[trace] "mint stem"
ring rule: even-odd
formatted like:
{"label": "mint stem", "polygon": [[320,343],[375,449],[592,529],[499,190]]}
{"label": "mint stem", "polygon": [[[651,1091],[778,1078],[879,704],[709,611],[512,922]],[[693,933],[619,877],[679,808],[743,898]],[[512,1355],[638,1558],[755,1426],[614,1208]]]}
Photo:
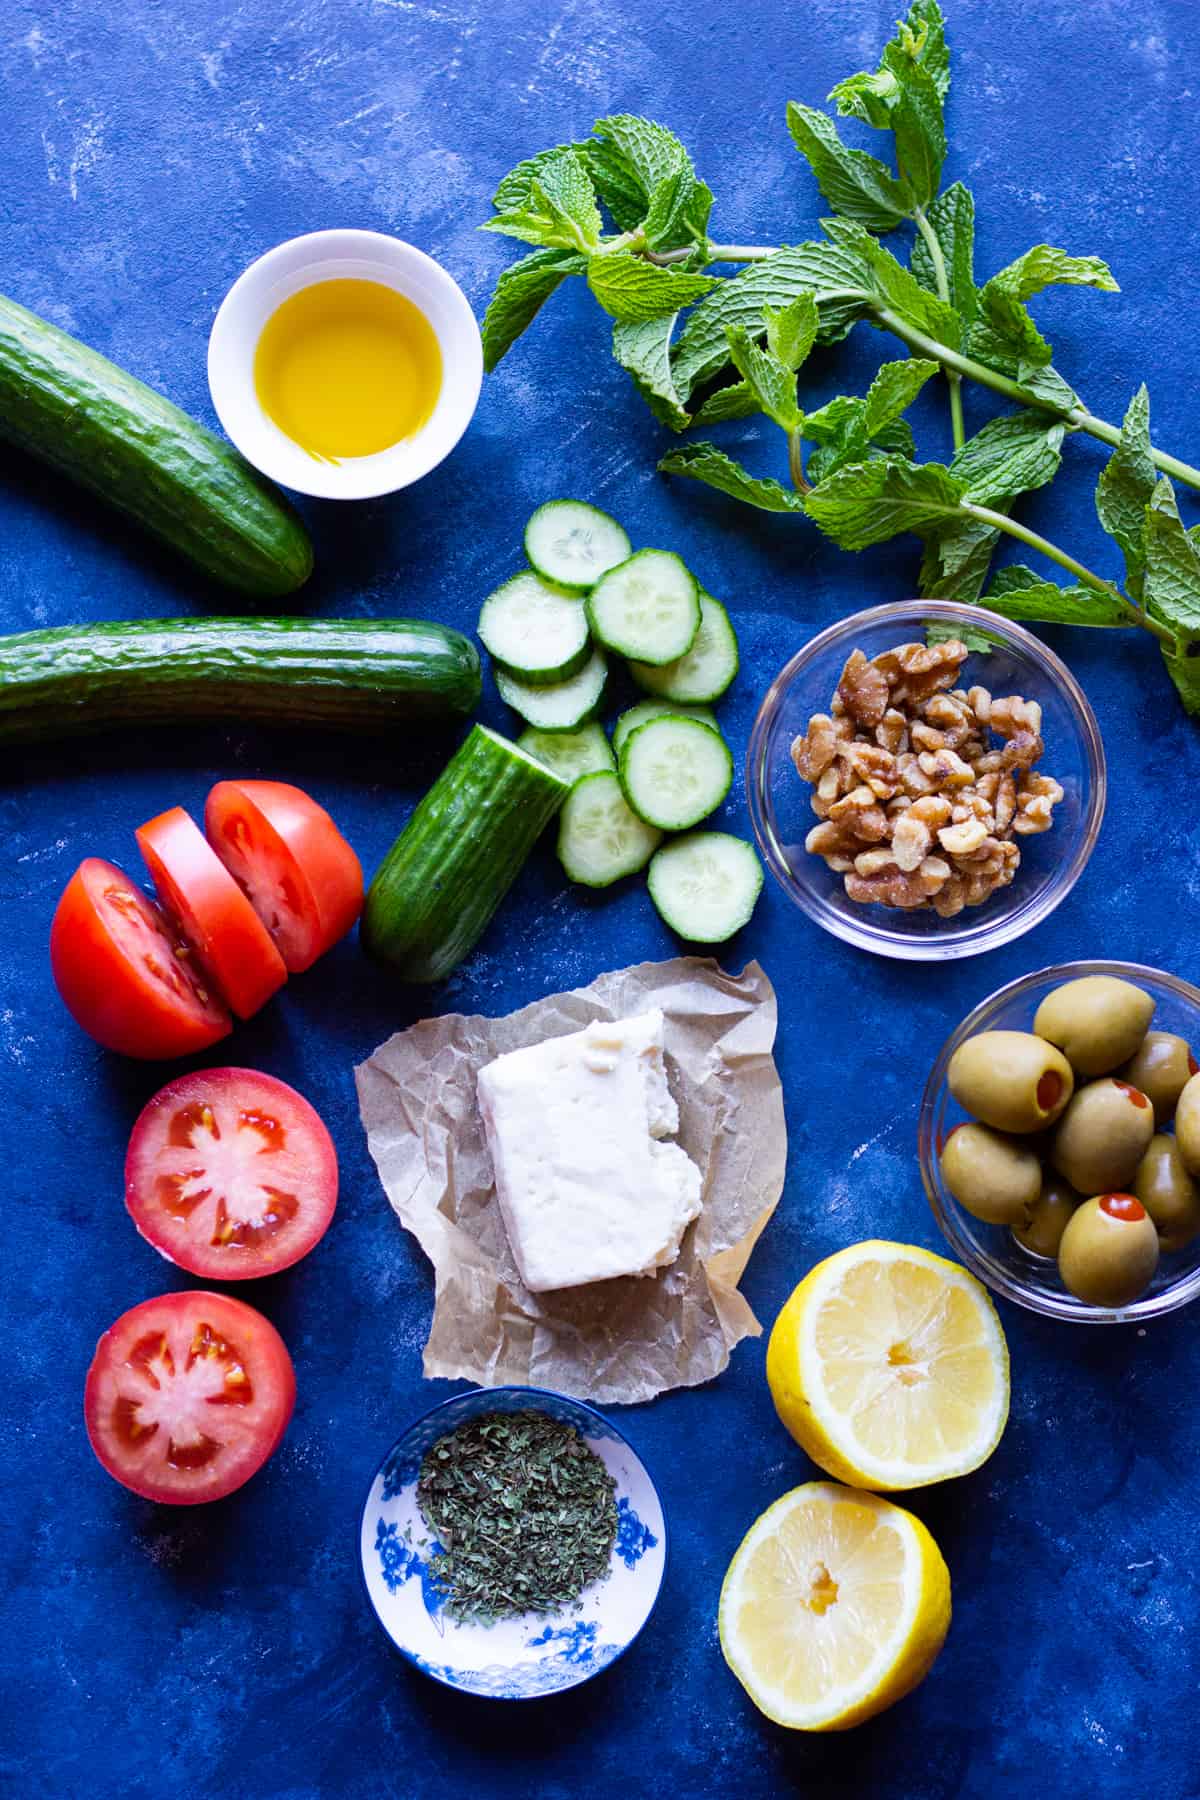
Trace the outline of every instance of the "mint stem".
{"label": "mint stem", "polygon": [[[933,267],[938,295],[947,305],[951,304],[949,283],[942,246],[936,232],[930,223],[923,208],[917,207],[913,215],[915,224],[927,247]],[[943,364],[943,369],[948,386],[953,442],[956,451],[962,448],[965,441],[965,433],[961,389],[961,374]]]}
{"label": "mint stem", "polygon": [[788,432],[789,471],[793,486],[799,493],[807,493],[811,491],[811,485],[805,477],[803,469],[802,433],[799,428]]}

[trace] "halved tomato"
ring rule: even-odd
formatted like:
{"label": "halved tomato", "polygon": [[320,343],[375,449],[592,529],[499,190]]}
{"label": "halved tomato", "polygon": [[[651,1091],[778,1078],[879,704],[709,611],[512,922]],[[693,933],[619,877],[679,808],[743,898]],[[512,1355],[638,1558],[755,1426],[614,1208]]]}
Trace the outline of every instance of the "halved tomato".
{"label": "halved tomato", "polygon": [[184,809],[177,805],[137,829],[137,841],[163,907],[179,922],[201,965],[234,1013],[241,1018],[251,1017],[287,981],[287,970],[274,942],[247,898]]}
{"label": "halved tomato", "polygon": [[220,1068],[190,1073],[168,1084],[148,1102],[133,1127],[125,1167],[127,1207],[141,1235],[169,1260],[199,1276],[228,1282],[270,1274],[294,1264],[316,1244],[329,1226],[338,1198],[338,1164],[330,1135],[313,1107],[291,1087],[269,1075],[243,1068]]}
{"label": "halved tomato", "polygon": [[100,1339],[85,1384],[85,1421],[93,1451],[109,1474],[132,1491],[154,1501],[188,1506],[220,1498],[242,1485],[267,1461],[282,1439],[295,1403],[295,1374],[287,1348],[271,1322],[243,1302],[221,1294],[193,1291],[163,1295],[146,1301],[123,1314]]}
{"label": "halved tomato", "polygon": [[60,996],[79,1025],[105,1047],[144,1060],[175,1058],[206,1049],[229,1033],[232,1023],[228,1011],[211,992],[173,924],[114,864],[90,857],[81,864],[60,899],[51,928],[50,945],[52,971]]}
{"label": "halved tomato", "polygon": [[204,812],[207,837],[271,934],[290,972],[304,971],[349,930],[363,908],[363,881],[360,861],[326,811],[301,790],[288,784],[262,780],[231,780],[218,783],[209,794]]}

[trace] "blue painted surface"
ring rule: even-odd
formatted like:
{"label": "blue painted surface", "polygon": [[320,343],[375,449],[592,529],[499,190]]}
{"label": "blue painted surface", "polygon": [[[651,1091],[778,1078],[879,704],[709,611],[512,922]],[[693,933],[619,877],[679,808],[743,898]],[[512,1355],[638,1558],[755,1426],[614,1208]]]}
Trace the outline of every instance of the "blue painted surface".
{"label": "blue painted surface", "polygon": [[[1063,1790],[1176,1799],[1197,1794],[1197,1319],[1184,1316],[1135,1332],[1074,1332],[1006,1309],[1015,1395],[1006,1439],[983,1472],[913,1501],[942,1543],[954,1577],[955,1623],[937,1671],[913,1699],[846,1739],[795,1739],[759,1719],[720,1663],[714,1608],[727,1557],[759,1510],[811,1470],[771,1414],[760,1342],[744,1345],[718,1383],[635,1410],[623,1421],[659,1476],[676,1546],[667,1587],[648,1631],[620,1665],[579,1692],[519,1710],[462,1701],[404,1668],[371,1621],[355,1570],[358,1509],[381,1452],[435,1394],[419,1374],[430,1274],[384,1204],[357,1123],[350,1065],[430,1003],[372,975],[349,942],[236,1036],[230,1054],[294,1082],[319,1106],[337,1140],[345,1185],[334,1228],[308,1262],[254,1291],[296,1357],[300,1402],[284,1448],[247,1490],[206,1511],[162,1511],[126,1495],[93,1463],[80,1422],[81,1381],[96,1337],[123,1308],[173,1284],[120,1205],[121,1158],[132,1117],[168,1072],[127,1065],[83,1041],[57,1007],[43,949],[57,893],[84,852],[134,865],[134,826],[174,801],[197,811],[212,780],[239,770],[299,780],[329,806],[372,868],[443,754],[439,747],[321,743],[246,729],[138,736],[7,760],[0,771],[0,1063],[7,1151],[2,1297],[4,1325],[0,1789],[21,1796],[316,1796],[830,1794],[929,1800]],[[580,0],[540,9],[519,0],[300,0],[294,5],[10,0],[0,24],[2,285],[208,419],[203,346],[218,298],[251,257],[292,233],[342,223],[399,231],[448,263],[480,307],[507,250],[474,230],[496,178],[526,151],[579,133],[604,109],[641,109],[679,128],[716,192],[719,234],[772,241],[811,235],[821,208],[781,123],[788,94],[814,101],[874,52],[895,9],[883,4]],[[770,888],[730,963],[757,954],[779,986],[791,1180],[745,1285],[765,1321],[816,1257],[870,1233],[937,1245],[915,1176],[914,1107],[927,1064],[949,1026],[982,995],[1027,968],[1085,954],[1135,957],[1195,976],[1197,726],[1184,722],[1148,640],[1052,633],[1100,715],[1113,780],[1106,830],[1079,889],[1034,939],[944,971],[872,961],[819,936]],[[1098,414],[1117,418],[1138,378],[1151,382],[1157,439],[1195,457],[1195,11],[1185,0],[1045,6],[956,0],[951,169],[978,189],[984,271],[1042,239],[1111,259],[1121,295],[1051,293],[1037,309],[1063,367]],[[638,540],[678,548],[735,613],[745,670],[725,714],[740,744],[767,679],[812,629],[868,602],[907,594],[917,558],[912,542],[846,558],[797,521],[764,519],[651,473],[665,435],[631,399],[586,295],[566,293],[488,384],[472,433],[420,489],[362,509],[310,508],[320,568],[303,604],[327,613],[415,612],[470,625],[482,594],[515,566],[523,518],[547,496],[578,491],[615,510]],[[0,455],[0,625],[207,611],[223,599],[89,502],[8,454]],[[640,889],[581,902],[542,856],[438,1006],[499,1012],[674,946]],[[1061,479],[1022,511],[1091,559],[1107,554],[1089,502],[1101,451],[1073,441]],[[813,364],[816,397],[860,385],[886,344],[864,330]],[[929,396],[923,442],[941,444],[943,408]]]}

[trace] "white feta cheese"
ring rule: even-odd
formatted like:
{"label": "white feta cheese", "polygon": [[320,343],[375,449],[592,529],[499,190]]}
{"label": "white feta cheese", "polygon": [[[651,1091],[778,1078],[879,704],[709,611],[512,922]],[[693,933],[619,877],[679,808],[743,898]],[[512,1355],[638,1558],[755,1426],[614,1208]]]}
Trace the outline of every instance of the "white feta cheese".
{"label": "white feta cheese", "polygon": [[525,1285],[533,1292],[570,1287],[624,1275],[651,1274],[677,1258],[685,1228],[700,1210],[701,1172],[677,1144],[662,1141],[678,1129],[678,1109],[670,1093],[663,1061],[663,1017],[654,1009],[629,1020],[592,1024],[584,1030],[503,1055],[479,1072],[477,1093],[494,1169],[499,1202],[513,1253]]}

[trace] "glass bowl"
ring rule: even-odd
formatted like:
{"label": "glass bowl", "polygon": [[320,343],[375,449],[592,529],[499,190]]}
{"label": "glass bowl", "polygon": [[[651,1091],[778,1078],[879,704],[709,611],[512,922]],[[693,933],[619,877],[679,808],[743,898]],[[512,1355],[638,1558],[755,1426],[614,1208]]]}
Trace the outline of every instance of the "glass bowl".
{"label": "glass bowl", "polygon": [[[904,960],[944,960],[978,954],[1014,940],[1046,918],[1074,887],[1092,851],[1102,822],[1106,796],[1106,768],[1098,725],[1086,697],[1062,661],[1027,630],[979,607],[919,600],[881,606],[855,614],[820,633],[792,658],[766,693],[752,731],[747,758],[748,801],[755,834],[767,866],[796,905],[826,931],[863,949]],[[924,639],[924,626],[934,622],[985,637],[992,649],[972,652],[964,666],[962,686],[981,684],[997,695],[1018,694],[1041,705],[1046,749],[1041,765],[1065,790],[1049,831],[1021,839],[1021,864],[1012,883],[981,905],[944,920],[931,909],[903,911],[851,902],[840,877],[803,846],[815,819],[810,804],[812,789],[798,776],[790,756],[791,740],[805,731],[811,714],[828,710],[844,663],[856,646],[870,658],[898,644]]]}
{"label": "glass bowl", "polygon": [[1200,1237],[1183,1251],[1162,1257],[1151,1285],[1135,1302],[1118,1310],[1089,1305],[1072,1296],[1063,1285],[1055,1261],[1033,1255],[1017,1242],[1008,1228],[978,1221],[953,1198],[941,1177],[938,1151],[948,1133],[969,1116],[950,1095],[946,1077],[951,1056],[968,1037],[989,1029],[1031,1030],[1036,1009],[1051,989],[1067,981],[1087,975],[1111,975],[1131,981],[1152,995],[1156,1006],[1151,1029],[1173,1031],[1195,1045],[1200,1044],[1200,989],[1173,975],[1134,963],[1089,960],[1038,970],[1004,986],[975,1008],[946,1041],[933,1067],[924,1092],[919,1118],[919,1156],[923,1183],[932,1211],[954,1254],[995,1293],[1037,1313],[1081,1323],[1140,1322],[1175,1310],[1200,1295]]}

